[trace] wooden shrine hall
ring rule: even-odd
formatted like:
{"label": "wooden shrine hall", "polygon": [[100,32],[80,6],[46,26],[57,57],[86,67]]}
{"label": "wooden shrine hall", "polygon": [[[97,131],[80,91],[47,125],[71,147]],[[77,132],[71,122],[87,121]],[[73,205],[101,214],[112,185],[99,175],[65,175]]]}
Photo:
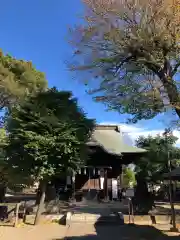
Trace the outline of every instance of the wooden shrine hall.
{"label": "wooden shrine hall", "polygon": [[122,174],[122,166],[127,165],[131,163],[135,163],[142,154],[145,154],[146,150],[132,146],[128,145],[124,140],[123,134],[119,126],[113,125],[97,125],[95,129],[92,134],[91,138],[87,144],[88,146],[88,159],[86,165],[76,173],[72,178],[72,182],[74,187],[74,191],[75,195],[81,195],[88,199],[118,199],[120,190],[123,187],[121,178]]}

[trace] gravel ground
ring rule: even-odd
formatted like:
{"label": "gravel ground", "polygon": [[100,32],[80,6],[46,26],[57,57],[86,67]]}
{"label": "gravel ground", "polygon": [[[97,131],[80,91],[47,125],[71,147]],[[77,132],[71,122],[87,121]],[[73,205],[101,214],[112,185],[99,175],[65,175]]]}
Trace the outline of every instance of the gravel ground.
{"label": "gravel ground", "polygon": [[[66,239],[69,240],[123,240],[175,240],[179,240],[180,239],[180,235],[178,234],[168,232],[169,228],[170,227],[166,225],[164,226],[157,226],[157,228],[150,226],[137,225],[133,226],[126,225],[122,226],[95,226],[95,227],[90,225],[82,226],[81,224],[77,224],[69,228]],[[55,240],[59,240],[62,238],[57,238],[59,239],[52,239]],[[162,228],[162,231],[158,230]]]}
{"label": "gravel ground", "polygon": [[47,224],[49,225],[30,226],[20,227],[16,228],[10,227],[0,227],[0,239],[3,240],[12,240],[10,239],[17,240],[46,240],[63,239],[66,235],[67,227],[61,226],[57,224]]}
{"label": "gravel ground", "polygon": [[70,240],[114,240],[170,240],[180,240],[180,235],[175,234],[168,232],[169,226],[165,225],[157,226],[157,228],[150,226],[137,225],[133,226],[126,225],[122,226],[94,226],[90,224],[75,224],[69,227],[61,226],[57,224],[48,224],[50,225],[31,226],[27,226],[19,228],[0,227],[0,239],[3,240],[33,240],[59,240],[63,239]]}

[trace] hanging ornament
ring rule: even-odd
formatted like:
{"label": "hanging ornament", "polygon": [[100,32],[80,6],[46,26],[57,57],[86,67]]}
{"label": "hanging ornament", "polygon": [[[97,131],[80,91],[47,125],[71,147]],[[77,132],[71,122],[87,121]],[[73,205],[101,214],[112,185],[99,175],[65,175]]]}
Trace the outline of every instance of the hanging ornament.
{"label": "hanging ornament", "polygon": [[84,175],[86,175],[87,171],[86,172],[86,168],[84,168]]}
{"label": "hanging ornament", "polygon": [[96,173],[96,169],[94,167],[93,171],[93,175],[94,177]]}
{"label": "hanging ornament", "polygon": [[75,176],[76,175],[72,176],[72,182],[75,183]]}

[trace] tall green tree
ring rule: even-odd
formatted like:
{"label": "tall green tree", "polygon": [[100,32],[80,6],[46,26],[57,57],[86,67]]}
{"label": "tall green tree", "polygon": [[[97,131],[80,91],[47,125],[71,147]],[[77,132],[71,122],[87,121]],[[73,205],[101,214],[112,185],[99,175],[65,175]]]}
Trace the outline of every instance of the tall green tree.
{"label": "tall green tree", "polygon": [[4,200],[6,189],[7,184],[8,180],[8,168],[6,158],[5,150],[7,146],[8,142],[8,138],[6,132],[7,131],[3,128],[0,128],[0,202],[3,202]]}
{"label": "tall green tree", "polygon": [[175,168],[178,164],[180,157],[180,149],[174,145],[177,140],[177,139],[171,132],[170,134],[158,135],[154,137],[152,136],[144,137],[142,136],[137,139],[136,142],[137,147],[141,147],[142,148],[147,149],[147,153],[143,156],[137,161],[135,170],[137,174],[139,174],[148,182],[154,183],[157,181],[162,179],[165,172],[168,172],[168,159],[171,160],[172,166],[172,168]]}
{"label": "tall green tree", "polygon": [[180,160],[180,149],[174,145],[177,139],[170,131],[165,130],[164,135],[158,135],[154,137],[150,136],[146,137],[139,137],[136,141],[136,145],[143,148],[147,149],[147,153],[138,160],[135,167],[137,184],[135,194],[134,204],[136,209],[142,213],[146,213],[151,210],[154,203],[154,197],[149,193],[147,185],[149,183],[153,184],[163,179],[163,174],[169,172],[168,160],[171,160],[172,166],[170,167],[176,167],[176,163]]}
{"label": "tall green tree", "polygon": [[70,92],[61,92],[54,88],[34,96],[29,97],[21,104],[12,108],[7,119],[7,129],[9,136],[9,144],[6,150],[8,158],[8,164],[19,174],[31,177],[36,181],[40,181],[41,191],[42,194],[36,217],[35,223],[38,223],[45,197],[45,192],[48,181],[54,176],[58,175],[68,170],[75,170],[81,166],[86,158],[86,143],[94,126],[94,120],[88,119],[82,109],[77,105],[77,101]]}
{"label": "tall green tree", "polygon": [[[14,105],[14,104],[24,100],[25,97],[31,94],[35,94],[40,91],[44,91],[47,87],[47,82],[45,76],[42,72],[36,70],[30,61],[19,60],[7,54],[5,55],[0,49],[0,110],[4,109],[9,108]],[[8,183],[12,182],[12,176],[8,169],[6,165],[6,161],[4,161],[4,147],[7,143],[7,136],[6,132],[4,128],[5,120],[3,114],[0,118],[1,132],[0,136],[1,140],[0,149],[1,147],[0,160],[0,169],[1,173],[0,184],[4,189]],[[13,176],[13,180],[15,183],[15,176]],[[5,191],[3,190],[2,193]]]}
{"label": "tall green tree", "polygon": [[82,76],[85,83],[90,89],[89,93],[94,94],[95,100],[105,103],[110,110],[116,110],[122,113],[127,113],[131,115],[129,121],[134,122],[143,119],[150,119],[161,113],[169,110],[175,112],[180,118],[180,100],[178,75],[180,67],[180,49],[179,45],[180,35],[180,26],[179,22],[180,16],[179,5],[177,0],[163,0],[159,1],[151,0],[126,0],[122,1],[116,0],[82,0],[85,6],[84,22],[80,25],[71,30],[71,42],[74,48],[74,60],[71,60],[70,65],[71,69],[80,73],[78,77]]}
{"label": "tall green tree", "polygon": [[30,61],[19,60],[9,55],[4,55],[2,51],[0,51],[0,110],[4,108],[4,107],[8,107],[22,99],[27,95],[32,94],[35,92],[41,91],[47,88],[47,82],[44,74],[41,72],[35,69],[35,68]]}

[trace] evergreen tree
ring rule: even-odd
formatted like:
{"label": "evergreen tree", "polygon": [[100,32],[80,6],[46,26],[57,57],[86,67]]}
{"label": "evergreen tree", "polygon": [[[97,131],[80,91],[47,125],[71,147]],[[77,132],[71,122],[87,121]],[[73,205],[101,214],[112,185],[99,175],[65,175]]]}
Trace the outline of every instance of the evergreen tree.
{"label": "evergreen tree", "polygon": [[171,160],[172,164],[172,168],[174,168],[178,165],[180,157],[180,149],[174,145],[177,140],[177,138],[171,133],[168,135],[160,135],[154,136],[156,137],[150,136],[146,137],[142,136],[137,139],[136,142],[137,147],[141,147],[142,148],[147,149],[147,153],[143,156],[137,161],[135,170],[137,174],[141,174],[146,181],[151,183],[155,183],[160,180],[163,179],[163,174],[168,172],[168,158]]}
{"label": "evergreen tree", "polygon": [[19,60],[9,55],[4,55],[2,51],[0,51],[0,109],[3,109],[4,107],[8,107],[17,102],[19,102],[19,100],[23,100],[26,95],[32,94],[39,91],[45,90],[47,87],[47,82],[43,73],[35,69],[31,62],[29,61]]}
{"label": "evergreen tree", "polygon": [[8,163],[14,170],[18,174],[28,176],[37,181],[40,181],[41,191],[42,195],[40,201],[35,222],[36,224],[38,222],[42,207],[44,203],[46,187],[48,182],[52,177],[68,170],[75,170],[81,166],[86,158],[86,143],[90,135],[94,125],[94,121],[87,118],[82,109],[78,107],[77,102],[70,92],[61,92],[54,88],[49,90],[27,98],[24,102],[19,105],[15,106],[11,109],[7,118],[7,129],[9,136],[9,144],[6,149],[8,159]]}

